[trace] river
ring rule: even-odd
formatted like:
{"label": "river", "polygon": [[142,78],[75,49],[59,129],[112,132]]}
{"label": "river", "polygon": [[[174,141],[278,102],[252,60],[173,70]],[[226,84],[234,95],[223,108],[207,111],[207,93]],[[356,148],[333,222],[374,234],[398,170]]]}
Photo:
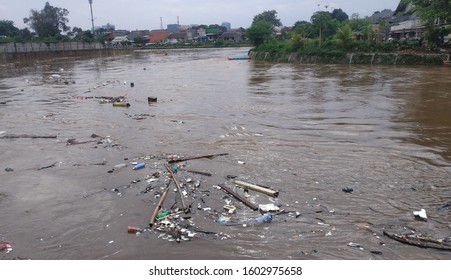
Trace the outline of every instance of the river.
{"label": "river", "polygon": [[[414,232],[434,239],[450,239],[451,232],[451,67],[439,66],[302,65],[225,59],[230,56],[246,54],[248,49],[235,49],[136,51],[132,54],[88,59],[60,58],[2,70],[0,77],[0,239],[11,244],[12,252],[0,251],[0,259],[86,260],[109,259],[135,260],[146,259],[308,259],[313,260],[422,259],[451,259],[451,252],[412,246],[389,239],[382,230],[401,234]],[[200,186],[185,197],[191,206],[190,219],[197,228],[218,234],[197,234],[191,241],[171,242],[154,229],[136,235],[127,233],[128,226],[147,227],[165,184],[165,163],[168,158],[199,156],[213,154],[225,155],[182,162],[178,168],[210,172],[213,176],[205,176],[181,170],[174,175],[181,181],[199,180]],[[266,224],[242,226],[260,215],[214,186],[225,185],[233,188],[231,174],[240,180],[266,186],[279,191],[277,199],[250,190],[248,199],[256,204],[274,204],[285,211]],[[237,225],[225,226],[215,222],[213,215],[222,211],[226,202],[235,205]],[[114,107],[98,98],[124,96],[131,107]],[[164,209],[180,202],[172,184]],[[412,211],[427,210],[427,221],[416,219]],[[132,171],[133,162],[146,162],[146,168]],[[128,163],[126,168],[110,173],[113,165]],[[162,176],[148,183],[147,176],[159,171]],[[26,136],[53,136],[57,138],[30,138]],[[148,97],[157,98],[157,102],[148,103]]]}

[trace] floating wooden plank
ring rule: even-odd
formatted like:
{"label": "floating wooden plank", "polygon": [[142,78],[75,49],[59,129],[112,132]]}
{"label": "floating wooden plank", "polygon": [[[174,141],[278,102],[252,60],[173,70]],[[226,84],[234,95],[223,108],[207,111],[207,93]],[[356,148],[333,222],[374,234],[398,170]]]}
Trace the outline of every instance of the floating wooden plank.
{"label": "floating wooden plank", "polygon": [[279,193],[279,192],[266,187],[264,187],[257,185],[241,181],[237,180],[233,181],[236,185],[245,189],[249,189],[255,191],[266,194],[267,195],[273,197],[277,197]]}
{"label": "floating wooden plank", "polygon": [[259,207],[237,193],[233,191],[227,187],[222,185],[217,185],[220,187],[225,191],[235,197],[235,198],[243,203],[251,209],[255,211],[257,211]]}

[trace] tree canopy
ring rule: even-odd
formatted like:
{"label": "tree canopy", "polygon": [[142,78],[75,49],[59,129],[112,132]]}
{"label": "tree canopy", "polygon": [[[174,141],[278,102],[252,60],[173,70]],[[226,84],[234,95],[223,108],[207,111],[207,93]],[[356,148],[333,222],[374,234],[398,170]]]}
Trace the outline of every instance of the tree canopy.
{"label": "tree canopy", "polygon": [[412,0],[414,7],[414,12],[425,22],[432,22],[436,19],[439,18],[443,20],[451,20],[451,1],[447,0]]}
{"label": "tree canopy", "polygon": [[0,20],[0,35],[3,36],[13,37],[19,35],[20,31],[17,27],[14,26],[14,22],[13,21],[5,20]]}
{"label": "tree canopy", "polygon": [[424,34],[430,46],[441,45],[444,41],[444,36],[448,35],[451,30],[448,26],[447,28],[436,25],[437,19],[444,21],[451,20],[451,1],[447,0],[411,0],[414,6],[413,11],[414,9],[415,14],[419,16],[425,25],[427,32]]}
{"label": "tree canopy", "polygon": [[52,6],[47,1],[44,7],[41,11],[31,9],[29,18],[24,18],[24,23],[29,24],[30,28],[34,30],[39,37],[53,37],[62,33],[70,30],[70,27],[66,25],[68,22],[67,16],[70,12],[66,9]]}
{"label": "tree canopy", "polygon": [[277,11],[273,10],[269,10],[271,11],[265,11],[260,14],[256,15],[253,19],[253,23],[255,23],[259,21],[265,21],[271,23],[273,27],[278,27],[282,26],[282,24],[280,20],[277,16]]}
{"label": "tree canopy", "polygon": [[254,22],[251,26],[251,27],[246,30],[246,35],[251,43],[255,46],[257,47],[268,41],[272,34],[272,26],[269,22],[262,20]]}
{"label": "tree canopy", "polygon": [[339,20],[337,21],[342,22],[349,19],[349,17],[341,8],[339,9],[334,9],[332,12],[331,17],[334,19]]}

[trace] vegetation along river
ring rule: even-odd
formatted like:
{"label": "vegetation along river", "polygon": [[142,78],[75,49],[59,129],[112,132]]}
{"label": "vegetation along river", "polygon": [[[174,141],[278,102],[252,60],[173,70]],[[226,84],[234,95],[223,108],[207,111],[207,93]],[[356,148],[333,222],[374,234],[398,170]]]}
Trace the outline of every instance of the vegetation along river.
{"label": "vegetation along river", "polygon": [[[12,69],[2,65],[0,80],[0,239],[11,248],[0,251],[0,259],[264,259],[451,259],[451,252],[408,245],[389,238],[382,231],[415,235],[448,242],[451,231],[451,68],[444,66],[421,66],[317,65],[281,64],[242,60],[226,60],[231,56],[247,54],[248,49],[137,51],[127,55],[86,59],[59,58]],[[223,153],[224,155],[180,162],[174,175],[181,183],[190,212],[182,215],[193,234],[188,241],[177,242],[154,228],[146,229],[168,180],[164,164],[170,159]],[[255,225],[251,222],[261,215],[222,190],[217,185],[229,186],[254,204],[274,204],[285,211],[273,216],[272,222]],[[279,191],[277,198],[253,191],[246,192],[234,187],[233,179],[266,186]],[[224,225],[216,221],[226,204],[235,205],[236,212],[229,215],[234,223]],[[161,210],[166,210],[181,203],[173,183]],[[130,107],[115,107],[106,97],[124,96]],[[412,212],[426,209],[427,221],[417,219]],[[128,226],[145,228],[140,234],[128,234]],[[132,170],[133,163],[146,163],[143,169]],[[186,169],[208,172],[213,176],[187,172]],[[127,167],[111,172],[113,167],[126,162]]]}

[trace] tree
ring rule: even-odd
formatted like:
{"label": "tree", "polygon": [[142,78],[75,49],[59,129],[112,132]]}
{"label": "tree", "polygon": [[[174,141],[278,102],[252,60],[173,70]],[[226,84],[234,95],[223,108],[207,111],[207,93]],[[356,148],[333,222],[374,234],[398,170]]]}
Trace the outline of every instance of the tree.
{"label": "tree", "polygon": [[345,27],[338,28],[337,37],[338,40],[345,50],[349,50],[351,47],[353,39],[353,32],[350,26],[348,25],[343,26]]}
{"label": "tree", "polygon": [[39,37],[53,37],[62,33],[70,30],[70,27],[65,24],[69,22],[68,21],[67,16],[69,13],[67,9],[55,7],[51,6],[47,1],[44,7],[41,11],[33,10],[33,8],[30,12],[30,17],[24,19],[24,23],[29,24],[30,27],[36,32]]}
{"label": "tree", "polygon": [[12,37],[16,36],[20,34],[20,30],[16,27],[15,28],[14,23],[13,21],[5,20],[0,20],[0,35],[3,36]]}
{"label": "tree", "polygon": [[262,13],[255,16],[254,15],[253,22],[254,23],[255,23],[259,21],[264,21],[268,22],[272,24],[272,27],[278,27],[282,26],[282,24],[280,20],[277,16],[277,11],[273,10],[269,10],[271,11],[265,11]]}
{"label": "tree", "polygon": [[312,15],[311,20],[312,24],[316,27],[317,31],[316,29],[319,39],[319,46],[321,46],[322,40],[327,37],[335,34],[337,28],[336,27],[337,25],[332,18],[330,13],[326,11],[317,11]]}
{"label": "tree", "polygon": [[414,7],[413,9],[415,14],[420,17],[426,28],[426,38],[430,46],[440,45],[443,41],[444,36],[448,34],[450,30],[444,27],[435,24],[441,21],[445,22],[451,19],[451,1],[447,0],[412,0]]}
{"label": "tree", "polygon": [[415,14],[419,16],[424,22],[433,22],[437,19],[440,19],[444,21],[451,20],[451,1],[447,0],[411,0],[414,6],[414,10]]}
{"label": "tree", "polygon": [[341,9],[334,9],[332,12],[331,17],[334,19],[339,20],[337,21],[341,22],[345,21],[349,19],[349,16]]}
{"label": "tree", "polygon": [[365,33],[369,25],[372,25],[371,21],[367,19],[365,19],[359,18],[359,15],[354,13],[348,23],[352,30],[355,32]]}
{"label": "tree", "polygon": [[314,28],[312,24],[312,23],[305,21],[299,21],[295,23],[293,27],[293,31],[301,36],[301,38],[305,39],[311,37],[311,36],[314,32]]}
{"label": "tree", "polygon": [[27,28],[23,28],[25,29],[21,29],[20,32],[19,36],[18,41],[27,41],[31,40],[34,34]]}
{"label": "tree", "polygon": [[261,20],[261,21],[254,22],[251,26],[251,27],[246,30],[246,35],[252,44],[256,47],[257,47],[268,41],[271,37],[272,33],[272,26],[269,22]]}

